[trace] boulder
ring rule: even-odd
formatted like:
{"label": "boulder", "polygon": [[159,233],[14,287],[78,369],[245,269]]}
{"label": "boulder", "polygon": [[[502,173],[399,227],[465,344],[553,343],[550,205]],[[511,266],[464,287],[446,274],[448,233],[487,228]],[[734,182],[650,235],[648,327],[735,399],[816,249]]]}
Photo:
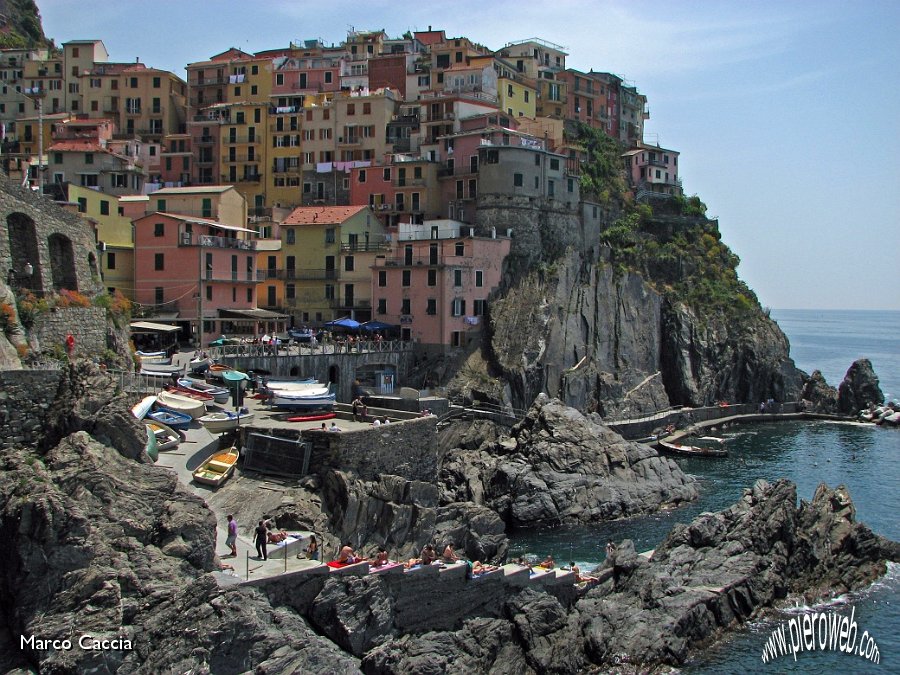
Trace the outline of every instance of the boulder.
{"label": "boulder", "polygon": [[800,398],[808,403],[807,408],[810,412],[827,413],[834,413],[837,409],[837,390],[827,384],[823,374],[818,370],[814,370],[812,374],[804,380]]}
{"label": "boulder", "polygon": [[837,407],[839,412],[847,414],[855,414],[859,411],[872,405],[881,405],[885,398],[880,388],[878,378],[874,371],[871,362],[867,359],[859,359],[851,365],[838,389],[838,396]]}
{"label": "boulder", "polygon": [[662,507],[690,501],[698,496],[695,481],[683,473],[673,460],[661,456],[648,446],[627,441],[604,426],[597,415],[586,416],[561,402],[541,395],[521,423],[513,428],[510,439],[484,443],[476,450],[461,448],[450,451],[445,455],[439,476],[442,501],[482,504],[497,512],[508,525],[521,526],[567,522],[593,522],[652,512]]}

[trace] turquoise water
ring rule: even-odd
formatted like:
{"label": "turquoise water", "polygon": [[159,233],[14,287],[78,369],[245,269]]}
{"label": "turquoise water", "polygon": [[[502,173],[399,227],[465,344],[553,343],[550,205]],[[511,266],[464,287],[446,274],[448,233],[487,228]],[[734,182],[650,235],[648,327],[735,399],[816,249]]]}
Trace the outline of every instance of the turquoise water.
{"label": "turquoise water", "polygon": [[[634,539],[637,550],[650,550],[668,533],[674,523],[687,523],[703,511],[721,510],[735,502],[756,479],[791,478],[798,486],[798,498],[810,500],[818,484],[846,484],[857,508],[857,517],[879,534],[900,540],[900,430],[865,425],[823,422],[803,423],[786,422],[732,428],[723,434],[728,439],[729,457],[721,459],[679,458],[680,467],[700,480],[701,496],[694,504],[662,514],[591,526],[572,526],[512,533],[512,554],[552,555],[559,561],[575,560],[584,569],[601,561],[606,540]],[[888,575],[868,590],[837,600],[836,610],[847,615],[854,606],[856,623],[876,640],[882,658],[879,666],[842,653],[820,652],[800,654],[796,661],[786,656],[766,665],[760,659],[765,640],[789,616],[780,614],[752,623],[696,657],[684,670],[697,673],[800,672],[900,672],[900,569],[893,565]],[[900,313],[896,312],[772,312],[791,340],[792,354],[799,367],[809,372],[818,367],[830,383],[837,385],[854,359],[863,356],[871,359],[885,391],[900,395]],[[817,340],[827,358],[816,364]]]}

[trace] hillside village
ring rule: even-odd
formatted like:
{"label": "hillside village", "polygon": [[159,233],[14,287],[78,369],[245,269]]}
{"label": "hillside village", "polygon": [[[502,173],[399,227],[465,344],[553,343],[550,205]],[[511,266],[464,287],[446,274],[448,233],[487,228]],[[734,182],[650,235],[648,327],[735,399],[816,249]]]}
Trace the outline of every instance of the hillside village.
{"label": "hillside village", "polygon": [[[178,327],[181,343],[205,344],[221,335],[250,337],[347,317],[393,325],[397,336],[436,351],[465,346],[480,333],[491,294],[501,283],[504,258],[515,250],[517,224],[530,212],[597,225],[608,213],[609,195],[583,188],[586,151],[579,138],[589,128],[617,142],[628,195],[639,202],[682,196],[677,151],[643,143],[643,125],[649,115],[646,96],[616,74],[567,68],[565,47],[534,37],[494,49],[430,28],[394,38],[381,31],[350,31],[339,45],[310,40],[252,54],[233,48],[187,66],[187,80],[140,62],[112,62],[102,40],[72,40],[54,48],[7,48],[0,51],[2,167],[11,178],[81,214],[93,227],[102,285],[134,301],[142,317]],[[15,259],[10,273],[21,286],[40,293],[26,259]]]}

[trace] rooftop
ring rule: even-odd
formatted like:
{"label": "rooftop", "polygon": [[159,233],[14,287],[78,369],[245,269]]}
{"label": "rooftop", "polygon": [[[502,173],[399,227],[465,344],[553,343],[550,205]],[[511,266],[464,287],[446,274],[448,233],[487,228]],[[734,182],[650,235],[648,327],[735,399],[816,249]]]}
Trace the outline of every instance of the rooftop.
{"label": "rooftop", "polygon": [[282,225],[332,224],[341,223],[369,207],[362,205],[354,206],[340,206],[330,207],[322,206],[300,207],[294,209],[288,217],[283,221]]}

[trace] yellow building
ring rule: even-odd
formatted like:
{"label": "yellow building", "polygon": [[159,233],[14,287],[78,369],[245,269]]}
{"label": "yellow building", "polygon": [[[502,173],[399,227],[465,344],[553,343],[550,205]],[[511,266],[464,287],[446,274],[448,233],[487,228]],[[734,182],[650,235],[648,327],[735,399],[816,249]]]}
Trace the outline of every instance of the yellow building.
{"label": "yellow building", "polygon": [[81,88],[83,74],[93,68],[95,64],[109,61],[109,54],[101,40],[73,40],[63,44],[63,75],[67,109],[72,112],[79,113],[85,112]]}
{"label": "yellow building", "polygon": [[518,118],[522,117],[533,118],[536,114],[536,107],[537,93],[535,88],[522,81],[518,81],[510,77],[500,77],[497,84],[498,96],[498,107],[512,117]]}
{"label": "yellow building", "polygon": [[148,212],[161,212],[207,218],[229,226],[246,228],[248,220],[247,205],[246,200],[234,186],[228,185],[201,186],[165,188],[153,192],[149,197]]}
{"label": "yellow building", "polygon": [[94,224],[100,263],[100,268],[104,285],[111,293],[117,290],[130,299],[134,300],[134,244],[132,220],[145,214],[150,199],[145,195],[134,195],[116,196],[70,183],[68,187],[68,202],[76,206],[79,213]]}
{"label": "yellow building", "polygon": [[285,277],[283,263],[282,241],[278,239],[257,239],[256,243],[257,257],[257,277],[258,283],[256,292],[257,306],[263,309],[279,311],[284,307],[284,297]]}
{"label": "yellow building", "polygon": [[283,222],[281,229],[285,267],[285,308],[303,323],[319,323],[349,315],[359,321],[371,319],[371,267],[375,256],[384,246],[384,228],[369,206],[297,207]]}
{"label": "yellow building", "polygon": [[81,112],[93,118],[104,118],[113,120],[119,134],[138,135],[146,142],[161,143],[165,135],[179,132],[183,128],[186,118],[186,83],[171,72],[148,67],[141,63],[117,63],[102,62],[94,64],[82,74],[80,84]]}

